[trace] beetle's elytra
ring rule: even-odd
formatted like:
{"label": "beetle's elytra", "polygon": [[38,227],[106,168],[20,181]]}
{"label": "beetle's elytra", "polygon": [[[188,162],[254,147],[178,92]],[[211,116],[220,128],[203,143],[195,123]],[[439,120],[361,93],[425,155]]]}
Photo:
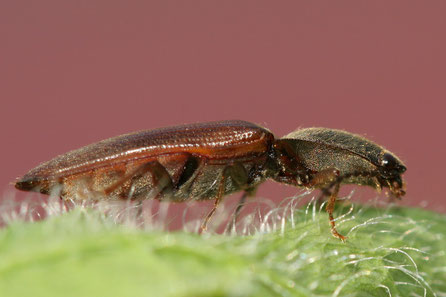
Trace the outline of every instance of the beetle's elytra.
{"label": "beetle's elytra", "polygon": [[215,199],[214,207],[202,224],[203,231],[223,196],[243,189],[244,193],[236,212],[237,216],[246,197],[253,193],[257,186],[267,179],[300,187],[321,189],[323,194],[329,198],[327,205],[333,236],[345,240],[336,230],[332,213],[340,186],[346,183],[371,186],[377,189],[387,187],[395,198],[405,195],[405,188],[401,175],[407,169],[396,156],[375,143],[360,136],[339,130],[320,128],[299,129],[277,140],[268,129],[249,122],[234,120],[185,125],[138,132],[119,136],[86,146],[59,156],[34,168],[16,182],[16,189],[50,194],[56,191],[63,198],[97,200],[119,198],[139,200],[151,198],[173,201]]}

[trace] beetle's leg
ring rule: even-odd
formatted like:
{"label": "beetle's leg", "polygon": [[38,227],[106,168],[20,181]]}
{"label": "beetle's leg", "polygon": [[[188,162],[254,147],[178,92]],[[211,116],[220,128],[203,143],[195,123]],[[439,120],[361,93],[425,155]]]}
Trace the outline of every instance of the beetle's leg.
{"label": "beetle's leg", "polygon": [[127,181],[131,179],[135,176],[140,176],[143,172],[144,174],[145,170],[142,170],[145,168],[146,164],[143,164],[138,167],[130,173],[126,174],[121,178],[113,184],[104,189],[103,192],[106,196],[110,195],[111,193],[120,187],[124,185]]}
{"label": "beetle's leg", "polygon": [[331,231],[334,237],[338,238],[345,242],[346,237],[340,234],[337,230],[335,226],[335,221],[333,215],[335,205],[339,191],[341,182],[347,176],[340,176],[339,170],[334,168],[328,168],[317,173],[312,176],[310,183],[306,186],[315,187],[322,187],[322,193],[318,200],[320,200],[325,196],[330,196],[326,206],[326,210],[329,216],[329,220],[331,227]]}
{"label": "beetle's leg", "polygon": [[[340,186],[343,180],[351,177],[362,176],[366,176],[373,177],[376,173],[367,173],[360,171],[356,171],[340,175],[339,176],[339,171],[335,169],[326,169],[327,172],[331,171],[333,172],[330,180],[326,180],[329,184],[322,188],[322,193],[320,197],[326,196],[330,195],[326,208],[327,213],[329,214],[329,218],[331,227],[331,231],[334,236],[344,241],[346,240],[346,237],[337,232],[333,215],[334,208],[338,194]],[[329,189],[333,189],[332,193]],[[320,172],[323,173],[325,170]],[[324,173],[324,175],[327,174],[329,173]]]}
{"label": "beetle's leg", "polygon": [[212,216],[215,212],[224,194],[225,187],[227,178],[230,177],[233,183],[237,185],[237,187],[242,188],[248,184],[248,174],[246,170],[242,164],[238,163],[233,163],[233,164],[226,166],[223,171],[222,177],[220,181],[219,187],[215,203],[213,208],[208,214],[201,226],[201,232],[206,231],[208,222]]}
{"label": "beetle's leg", "polygon": [[326,208],[326,210],[329,216],[329,219],[331,227],[331,231],[334,237],[338,238],[344,242],[345,242],[346,238],[346,237],[340,234],[337,230],[335,226],[335,222],[334,220],[333,213],[337,197],[339,192],[340,184],[341,183],[336,183],[328,201]]}
{"label": "beetle's leg", "polygon": [[311,176],[311,179],[309,183],[304,186],[309,187],[316,187],[324,189],[328,193],[322,193],[317,200],[318,203],[322,203],[323,198],[328,195],[329,190],[334,186],[338,179],[340,174],[339,170],[334,168],[329,168],[321,171]]}
{"label": "beetle's leg", "polygon": [[[150,195],[154,197],[163,191],[168,191],[173,189],[173,183],[171,178],[165,167],[157,161],[151,161],[143,164],[138,167],[130,173],[126,175],[114,184],[105,189],[104,192],[107,196],[108,195],[120,187],[122,187],[127,181],[132,180],[136,180],[141,177],[148,173],[150,173],[154,187],[149,191]],[[133,185],[131,185],[128,193],[126,193],[124,198],[132,198],[133,194]]]}
{"label": "beetle's leg", "polygon": [[309,183],[304,186],[311,187],[319,187],[323,185],[329,185],[329,189],[330,188],[335,184],[331,184],[337,180],[340,174],[339,170],[334,168],[329,168],[327,169],[321,170],[321,171],[317,173],[312,175]]}
{"label": "beetle's leg", "polygon": [[246,199],[249,194],[248,191],[244,191],[244,192],[240,198],[239,202],[238,203],[230,223],[228,226],[228,230],[232,230],[238,219],[238,217],[241,211],[245,204]]}
{"label": "beetle's leg", "polygon": [[231,220],[227,226],[225,232],[231,231],[237,222],[240,213],[245,204],[246,198],[253,195],[255,192],[255,188],[246,188],[252,181],[249,176],[248,172],[247,172],[245,167],[239,163],[235,163],[230,171],[232,180],[236,184],[238,188],[245,188],[245,192],[241,196]]}
{"label": "beetle's leg", "polygon": [[[164,166],[157,161],[150,161],[152,162],[144,163],[125,175],[119,180],[107,188],[103,190],[104,194],[108,195],[117,190],[119,194],[120,198],[132,200],[136,200],[136,218],[141,218],[143,214],[143,204],[142,202],[143,194],[147,194],[147,198],[152,198],[163,192],[172,190],[172,180]],[[137,183],[138,179],[142,178],[148,174],[150,174],[153,186],[143,190],[143,192],[135,193],[135,183]],[[130,186],[128,189],[124,188],[126,182],[130,181]]]}
{"label": "beetle's leg", "polygon": [[143,214],[143,205],[142,200],[138,200],[136,204],[137,211],[136,216],[137,218],[141,218]]}
{"label": "beetle's leg", "polygon": [[218,192],[216,198],[214,202],[214,205],[210,212],[209,212],[204,220],[201,225],[200,229],[200,233],[204,233],[207,229],[207,225],[211,218],[214,214],[222,198],[224,193],[224,189],[226,181],[226,179],[225,170],[224,169],[222,177],[220,181]]}
{"label": "beetle's leg", "polygon": [[253,195],[255,192],[255,188],[251,189],[249,189],[245,190],[241,197],[233,214],[232,218],[227,227],[225,231],[226,232],[230,232],[234,227],[237,222],[242,209],[244,207],[247,197],[253,196]]}
{"label": "beetle's leg", "polygon": [[211,218],[214,214],[222,198],[222,196],[220,195],[218,195],[214,202],[214,205],[210,212],[209,212],[204,220],[201,225],[200,229],[200,233],[202,233],[206,231],[207,229],[207,225]]}

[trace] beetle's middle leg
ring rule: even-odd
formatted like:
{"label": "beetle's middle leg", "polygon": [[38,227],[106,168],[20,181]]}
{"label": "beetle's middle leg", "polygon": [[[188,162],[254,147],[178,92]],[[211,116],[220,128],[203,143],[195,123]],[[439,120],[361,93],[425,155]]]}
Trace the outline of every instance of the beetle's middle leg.
{"label": "beetle's middle leg", "polygon": [[249,197],[254,195],[256,188],[249,188],[244,191],[244,192],[240,198],[236,208],[230,221],[225,231],[225,232],[229,232],[233,229],[237,222],[242,209],[245,205],[246,199]]}
{"label": "beetle's middle leg", "polygon": [[[203,221],[200,227],[200,232],[198,233],[203,233],[207,230],[207,226],[210,220],[216,211],[217,208],[222,198],[222,195],[220,195],[220,191],[219,189],[219,193],[214,202],[214,205],[210,212],[208,213],[206,217]],[[224,179],[222,179],[223,181],[223,186],[224,184]],[[220,187],[221,189],[221,186]]]}
{"label": "beetle's middle leg", "polygon": [[[226,182],[227,179],[230,178],[237,188],[243,189],[242,188],[248,185],[248,174],[244,166],[237,162],[232,164],[225,167],[220,182],[216,198],[213,209],[209,212],[207,216],[203,222],[201,226],[201,232],[206,231],[208,223],[212,216],[215,212],[224,194]],[[232,221],[232,223],[240,211],[244,204],[244,201],[249,193],[247,190],[243,195],[240,200],[236,210],[235,216]]]}
{"label": "beetle's middle leg", "polygon": [[227,176],[226,172],[227,172],[229,167],[226,167],[223,171],[223,173],[220,181],[218,190],[214,205],[210,212],[209,212],[204,220],[201,225],[200,229],[200,233],[204,233],[207,229],[207,225],[211,218],[214,214],[224,194],[225,187]]}
{"label": "beetle's middle leg", "polygon": [[[118,196],[123,199],[136,200],[136,207],[137,211],[136,215],[138,218],[142,217],[143,209],[142,199],[145,197],[150,198],[165,192],[171,191],[173,183],[171,178],[165,167],[157,161],[151,161],[141,165],[127,174],[114,184],[103,190],[104,194],[108,195],[113,192],[118,192]],[[140,179],[144,178],[148,175],[150,175],[152,180],[152,187],[137,188],[136,185]],[[130,186],[126,186],[127,181],[130,181]]]}

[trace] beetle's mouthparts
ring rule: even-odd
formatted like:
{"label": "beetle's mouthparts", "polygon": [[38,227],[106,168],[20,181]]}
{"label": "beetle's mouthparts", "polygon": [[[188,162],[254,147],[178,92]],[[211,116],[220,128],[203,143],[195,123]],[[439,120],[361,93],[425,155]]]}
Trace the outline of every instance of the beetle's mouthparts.
{"label": "beetle's mouthparts", "polygon": [[403,181],[399,180],[395,180],[389,184],[389,186],[391,193],[394,197],[399,198],[405,195],[406,193],[406,185]]}

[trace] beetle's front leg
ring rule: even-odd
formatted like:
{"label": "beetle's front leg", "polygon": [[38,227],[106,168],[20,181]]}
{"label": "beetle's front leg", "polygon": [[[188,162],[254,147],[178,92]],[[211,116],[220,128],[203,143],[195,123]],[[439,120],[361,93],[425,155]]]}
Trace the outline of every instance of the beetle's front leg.
{"label": "beetle's front leg", "polygon": [[[329,216],[329,220],[330,222],[332,235],[337,238],[338,238],[344,242],[345,242],[346,238],[346,237],[340,234],[337,230],[335,225],[335,221],[333,215],[333,213],[338,194],[339,193],[340,183],[336,183],[328,201],[326,208],[326,210]],[[325,195],[324,192],[323,195]]]}
{"label": "beetle's front leg", "polygon": [[335,221],[333,215],[334,209],[339,191],[342,178],[338,169],[332,168],[328,168],[317,173],[312,176],[310,181],[307,186],[312,187],[320,187],[322,192],[319,198],[320,199],[326,196],[330,196],[326,206],[326,210],[329,216],[329,220],[331,227],[331,231],[334,237],[341,239],[344,243],[346,237],[340,234],[337,230],[335,225]]}

